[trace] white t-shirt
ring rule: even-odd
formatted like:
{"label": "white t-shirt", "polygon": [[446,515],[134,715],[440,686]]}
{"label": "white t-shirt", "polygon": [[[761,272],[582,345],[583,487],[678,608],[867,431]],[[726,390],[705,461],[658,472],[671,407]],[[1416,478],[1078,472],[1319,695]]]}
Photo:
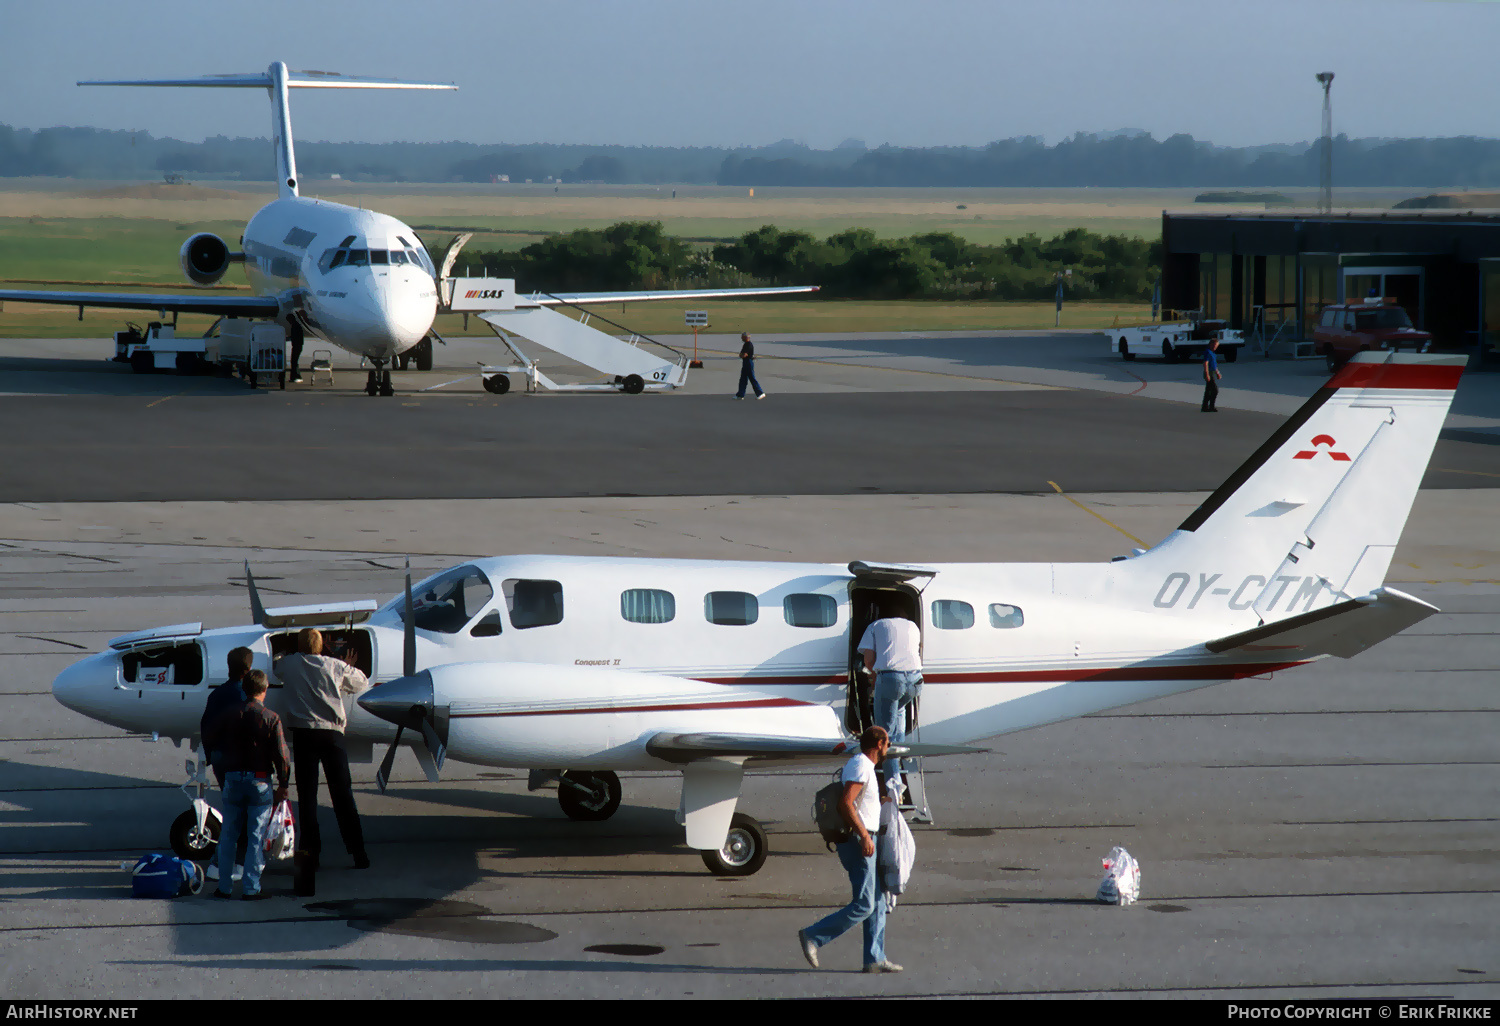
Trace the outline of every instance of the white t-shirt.
{"label": "white t-shirt", "polygon": [[895,617],[876,620],[867,627],[857,647],[861,651],[873,651],[875,655],[874,672],[893,671],[920,671],[922,667],[920,652],[920,633],[915,623],[904,618]]}
{"label": "white t-shirt", "polygon": [[878,832],[880,817],[880,787],[875,770],[875,765],[862,751],[849,759],[842,771],[841,780],[844,784],[859,783],[865,785],[856,796],[854,802],[855,812],[863,826],[872,836]]}

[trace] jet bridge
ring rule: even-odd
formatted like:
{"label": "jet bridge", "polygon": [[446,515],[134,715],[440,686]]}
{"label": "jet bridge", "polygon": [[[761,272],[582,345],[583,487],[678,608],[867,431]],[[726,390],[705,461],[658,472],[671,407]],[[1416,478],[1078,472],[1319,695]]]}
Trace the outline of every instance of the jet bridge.
{"label": "jet bridge", "polygon": [[[485,389],[499,395],[511,389],[511,374],[525,377],[527,392],[543,388],[555,391],[621,391],[634,395],[646,390],[663,391],[684,386],[690,357],[676,349],[616,324],[573,304],[549,295],[517,296],[513,278],[444,278],[446,306],[453,312],[473,312],[490,325],[517,361],[510,365],[480,365]],[[539,369],[538,361],[528,356],[515,341],[519,338],[544,347],[607,376],[603,381],[570,383],[557,382]],[[590,321],[601,321],[627,334],[625,338],[595,328]],[[569,307],[578,311],[578,319],[559,312],[553,306]]]}

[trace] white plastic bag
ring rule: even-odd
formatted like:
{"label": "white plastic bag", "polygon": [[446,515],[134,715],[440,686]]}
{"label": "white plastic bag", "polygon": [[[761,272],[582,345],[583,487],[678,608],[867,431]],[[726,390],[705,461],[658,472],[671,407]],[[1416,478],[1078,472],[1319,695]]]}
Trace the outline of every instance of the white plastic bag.
{"label": "white plastic bag", "polygon": [[295,834],[294,821],[289,801],[283,799],[273,809],[265,841],[265,852],[267,860],[277,860],[291,857],[295,849]]}
{"label": "white plastic bag", "polygon": [[1140,886],[1140,869],[1136,860],[1124,848],[1116,846],[1102,861],[1106,874],[1101,882],[1096,899],[1102,903],[1124,906],[1137,902]]}
{"label": "white plastic bag", "polygon": [[894,909],[899,895],[905,892],[914,863],[915,849],[913,836],[895,801],[881,804],[880,829],[877,846],[877,867],[881,888],[884,893],[888,912]]}

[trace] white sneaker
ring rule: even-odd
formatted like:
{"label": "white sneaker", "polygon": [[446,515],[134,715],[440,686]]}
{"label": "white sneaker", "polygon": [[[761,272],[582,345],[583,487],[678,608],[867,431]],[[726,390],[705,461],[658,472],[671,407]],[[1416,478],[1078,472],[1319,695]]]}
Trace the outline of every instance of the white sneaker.
{"label": "white sneaker", "polygon": [[[208,880],[218,881],[220,877],[220,873],[217,861],[209,864],[205,871],[205,875]],[[241,881],[243,874],[243,865],[236,865],[232,873],[232,881]]]}
{"label": "white sneaker", "polygon": [[757,394],[756,399],[763,399],[766,397],[767,393],[763,391],[761,393]]}
{"label": "white sneaker", "polygon": [[737,400],[743,400],[745,397],[742,395],[735,395],[731,398],[733,398]]}

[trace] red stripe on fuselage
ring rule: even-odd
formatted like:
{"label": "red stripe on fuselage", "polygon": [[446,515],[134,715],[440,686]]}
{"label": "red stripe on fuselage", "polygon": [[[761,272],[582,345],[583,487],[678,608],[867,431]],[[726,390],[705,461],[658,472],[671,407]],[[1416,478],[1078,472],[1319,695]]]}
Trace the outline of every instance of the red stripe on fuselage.
{"label": "red stripe on fuselage", "polygon": [[[1285,662],[1167,665],[1041,670],[956,672],[958,673],[922,672],[927,684],[949,683],[968,684],[993,683],[1062,683],[1083,681],[1217,680],[1240,679],[1303,665],[1307,660]],[[707,683],[752,686],[848,684],[846,677],[778,676],[771,677],[693,678]]]}
{"label": "red stripe on fuselage", "polygon": [[1340,369],[1328,383],[1329,388],[1373,388],[1396,389],[1448,390],[1456,389],[1463,367],[1456,365],[1409,364],[1375,364],[1350,362]]}

